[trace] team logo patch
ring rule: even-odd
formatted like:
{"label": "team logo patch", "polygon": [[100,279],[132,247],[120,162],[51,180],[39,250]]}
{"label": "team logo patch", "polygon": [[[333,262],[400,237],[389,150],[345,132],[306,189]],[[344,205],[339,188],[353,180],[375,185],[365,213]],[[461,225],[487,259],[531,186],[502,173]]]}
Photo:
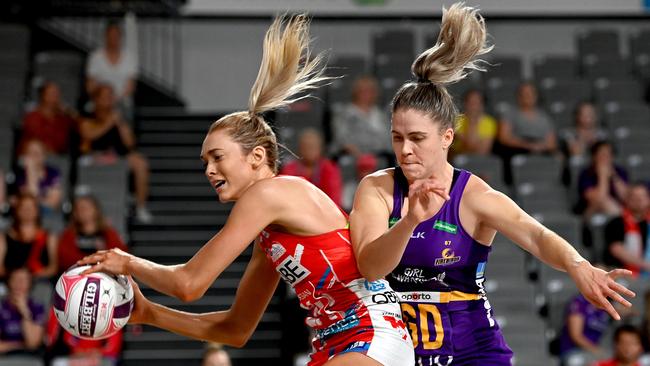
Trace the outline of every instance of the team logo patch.
{"label": "team logo patch", "polygon": [[419,284],[426,283],[436,278],[434,277],[430,277],[426,276],[422,268],[410,268],[408,267],[403,269],[402,273],[391,273],[391,277],[399,282],[406,283],[415,283]]}
{"label": "team logo patch", "polygon": [[456,256],[453,250],[449,248],[444,248],[441,253],[441,257],[434,260],[434,265],[439,266],[445,266],[454,264],[459,262],[462,258],[461,256]]}
{"label": "team logo patch", "polygon": [[386,284],[383,281],[379,280],[374,281],[370,282],[366,280],[364,282],[364,287],[369,291],[375,292],[383,290],[386,288]]}

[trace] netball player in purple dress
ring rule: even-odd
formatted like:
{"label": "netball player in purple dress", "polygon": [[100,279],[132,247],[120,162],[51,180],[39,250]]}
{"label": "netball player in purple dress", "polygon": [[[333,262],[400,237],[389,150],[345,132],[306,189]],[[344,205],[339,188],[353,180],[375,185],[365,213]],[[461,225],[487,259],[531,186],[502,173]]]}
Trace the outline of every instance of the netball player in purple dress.
{"label": "netball player in purple dress", "polygon": [[440,35],[435,46],[423,52],[413,64],[412,71],[418,81],[404,83],[392,100],[392,141],[399,167],[380,171],[370,175],[361,182],[356,195],[351,218],[351,232],[360,271],[369,281],[387,276],[394,290],[400,294],[403,316],[412,336],[416,355],[415,365],[479,365],[483,366],[510,365],[512,354],[503,337],[495,320],[483,286],[487,259],[496,232],[500,232],[523,248],[553,267],[568,273],[587,300],[608,311],[615,319],[620,317],[606,298],[631,306],[621,295],[635,295],[613,280],[629,271],[617,270],[606,272],[591,266],[571,245],[528,215],[505,195],[495,190],[475,175],[455,168],[447,162],[447,155],[454,136],[454,124],[457,112],[446,85],[464,78],[466,69],[480,69],[474,58],[487,52],[485,23],[475,9],[456,4],[444,11]]}

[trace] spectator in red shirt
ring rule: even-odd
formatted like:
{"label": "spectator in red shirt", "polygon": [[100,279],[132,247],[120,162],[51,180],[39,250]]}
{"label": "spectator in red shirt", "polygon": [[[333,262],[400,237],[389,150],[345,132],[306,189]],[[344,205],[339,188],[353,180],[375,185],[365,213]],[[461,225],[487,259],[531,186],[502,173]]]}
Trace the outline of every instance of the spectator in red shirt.
{"label": "spectator in red shirt", "polygon": [[71,366],[80,365],[84,366],[105,365],[117,365],[122,349],[123,333],[123,329],[108,338],[99,340],[92,340],[80,339],[65,331],[63,331],[57,320],[52,306],[48,319],[45,339],[46,347],[46,359],[51,360],[50,366]]}
{"label": "spectator in red shirt", "polygon": [[55,83],[47,81],[39,88],[39,103],[37,107],[26,115],[23,122],[23,128],[20,146],[20,151],[26,142],[34,139],[42,142],[51,153],[59,155],[70,153],[70,143],[77,130],[77,126],[75,116],[76,114],[62,105],[59,87]]}
{"label": "spectator in red shirt", "polygon": [[343,186],[340,170],[336,164],[323,156],[322,152],[323,148],[323,141],[319,132],[313,129],[307,129],[300,134],[298,152],[301,158],[290,162],[282,168],[280,174],[299,176],[306,178],[312,183],[325,192],[337,205],[341,205],[342,186]]}
{"label": "spectator in red shirt", "polygon": [[99,250],[118,248],[128,252],[127,247],[120,238],[118,233],[106,223],[98,203],[94,197],[90,196],[80,196],[74,201],[70,223],[61,235],[58,249],[59,267],[59,273],[63,272],[82,258]]}
{"label": "spectator in red shirt", "polygon": [[643,349],[641,341],[641,333],[637,328],[631,325],[622,325],[615,330],[614,337],[614,355],[612,359],[601,361],[594,364],[593,366],[640,366],[639,360],[643,352]]}

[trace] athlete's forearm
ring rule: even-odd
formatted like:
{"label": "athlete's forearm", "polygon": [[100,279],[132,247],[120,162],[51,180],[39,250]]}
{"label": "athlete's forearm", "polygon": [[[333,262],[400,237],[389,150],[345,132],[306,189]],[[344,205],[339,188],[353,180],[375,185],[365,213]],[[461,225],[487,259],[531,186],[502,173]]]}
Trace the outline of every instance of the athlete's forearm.
{"label": "athlete's forearm", "polygon": [[378,238],[364,245],[357,258],[358,266],[360,272],[367,280],[372,281],[383,278],[393,270],[398,265],[412,234],[418,223],[412,220],[408,215],[401,219],[391,228]]}
{"label": "athlete's forearm", "polygon": [[555,269],[562,271],[567,272],[586,261],[571,244],[552,231],[544,227],[539,233],[539,240],[537,240],[537,253],[533,253],[541,260]]}
{"label": "athlete's forearm", "polygon": [[176,310],[154,303],[149,303],[146,317],[143,322],[150,325],[170,331],[174,333],[195,339],[206,341],[221,343],[236,347],[242,347],[246,342],[253,330],[243,329],[234,322],[230,321],[229,310],[224,311],[200,314],[189,313]]}
{"label": "athlete's forearm", "polygon": [[165,294],[186,301],[192,291],[192,282],[183,271],[183,265],[162,265],[134,256],[130,260],[127,264],[128,273],[155,290]]}

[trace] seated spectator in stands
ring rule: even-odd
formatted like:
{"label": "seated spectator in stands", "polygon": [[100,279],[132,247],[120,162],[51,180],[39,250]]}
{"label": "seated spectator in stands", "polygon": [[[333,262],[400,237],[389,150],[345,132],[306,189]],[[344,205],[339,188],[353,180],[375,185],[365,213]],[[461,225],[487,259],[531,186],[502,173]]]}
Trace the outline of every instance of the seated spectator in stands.
{"label": "seated spectator in stands", "polygon": [[213,344],[207,344],[205,352],[203,357],[202,366],[231,366],[230,358],[227,352],[223,348],[220,344],[211,343]]}
{"label": "seated spectator in stands", "polygon": [[497,138],[504,152],[507,156],[511,156],[515,154],[534,153],[552,153],[556,151],[556,135],[553,124],[549,116],[537,106],[537,92],[535,87],[532,83],[526,82],[519,86],[517,98],[518,107],[507,111],[501,117],[498,134]]}
{"label": "seated spectator in stands", "polygon": [[118,23],[114,22],[109,22],[105,30],[104,37],[104,45],[90,54],[86,67],[86,90],[89,96],[94,95],[101,84],[108,84],[112,89],[116,98],[116,102],[121,113],[127,118],[128,122],[132,121],[133,115],[133,96],[136,86],[136,79],[138,67],[136,56],[132,54],[126,48],[122,46],[122,30]]}
{"label": "seated spectator in stands", "polygon": [[143,223],[149,223],[153,219],[151,213],[145,208],[148,196],[149,172],[147,159],[135,150],[135,138],[131,129],[123,119],[121,115],[114,107],[114,97],[111,87],[106,85],[98,85],[95,89],[93,98],[95,109],[92,116],[81,119],[79,130],[81,139],[80,150],[82,154],[92,154],[96,157],[108,162],[114,161],[119,157],[125,157],[134,176],[136,201],[136,218]]}
{"label": "seated spectator in stands", "polygon": [[19,150],[23,149],[27,142],[34,140],[38,140],[45,146],[49,153],[57,155],[65,155],[71,152],[70,149],[71,143],[76,137],[77,130],[76,117],[76,112],[66,108],[62,103],[60,92],[58,85],[53,82],[47,81],[39,89],[38,94],[39,98],[37,107],[24,117],[22,129],[21,140],[19,146]]}
{"label": "seated spectator in stands", "polygon": [[7,295],[0,303],[0,354],[11,355],[18,355],[29,354],[36,351],[41,347],[44,333],[45,313],[44,307],[31,299],[30,294],[32,278],[30,271],[25,267],[13,269],[8,275],[7,281],[8,289]]}
{"label": "seated spectator in stands", "polygon": [[76,198],[73,204],[70,222],[68,226],[61,235],[59,240],[58,251],[59,273],[63,272],[87,255],[91,254],[99,250],[106,250],[116,248],[126,251],[129,250],[118,234],[106,221],[103,215],[98,202],[93,196],[81,196]]}
{"label": "seated spectator in stands", "polygon": [[469,90],[464,97],[464,102],[463,113],[458,119],[454,141],[450,152],[454,154],[475,154],[486,155],[491,153],[494,140],[496,136],[498,127],[497,121],[491,116],[485,113],[484,106],[484,95],[478,90]]}
{"label": "seated spectator in stands", "polygon": [[607,312],[594,306],[590,303],[580,294],[572,298],[567,307],[564,326],[563,326],[559,340],[560,352],[560,358],[565,366],[570,363],[568,361],[574,353],[583,352],[588,352],[597,358],[605,356],[604,351],[600,348],[599,343],[602,336],[608,329],[610,322],[610,317]]}
{"label": "seated spectator in stands", "polygon": [[643,348],[641,344],[641,335],[638,329],[631,325],[621,325],[615,330],[613,338],[614,344],[613,357],[608,360],[600,361],[595,363],[594,366],[638,366],[640,365],[639,361],[643,352]]}
{"label": "seated spectator in stands", "polygon": [[23,150],[19,157],[19,166],[15,173],[15,179],[12,190],[14,194],[25,193],[32,195],[38,199],[41,218],[46,222],[50,222],[53,217],[62,215],[60,211],[61,207],[63,194],[61,184],[61,176],[58,169],[47,164],[47,152],[43,143],[38,140],[30,140],[25,143]]}
{"label": "seated spectator in stands", "polygon": [[49,233],[41,227],[37,197],[29,194],[19,194],[13,207],[12,217],[13,221],[6,233],[0,233],[0,276],[4,277],[15,268],[27,267],[35,278],[48,278],[56,274],[57,268],[57,237]]}
{"label": "seated spectator in stands", "polygon": [[650,246],[648,242],[648,231],[650,220],[650,196],[646,184],[634,183],[628,189],[621,215],[612,219],[605,227],[606,252],[604,254],[605,262],[609,265],[630,270],[637,275],[642,274],[647,282],[650,277]]}
{"label": "seated spectator in stands", "polygon": [[574,116],[574,127],[563,131],[561,137],[561,149],[567,158],[577,157],[587,160],[590,147],[597,142],[604,140],[607,136],[606,132],[598,126],[598,122],[596,110],[593,104],[588,102],[582,102],[577,107]]}
{"label": "seated spectator in stands", "polygon": [[333,145],[336,154],[342,153],[350,155],[356,158],[361,154],[368,153],[392,156],[392,148],[390,138],[390,122],[386,112],[377,106],[379,91],[377,82],[373,77],[365,76],[354,81],[352,93],[352,101],[341,110],[334,113],[333,120]]}
{"label": "seated spectator in stands", "polygon": [[323,156],[323,140],[321,134],[317,131],[313,129],[307,129],[302,132],[299,138],[298,154],[299,158],[288,163],[282,168],[280,174],[299,176],[304,177],[326,193],[336,204],[341,205],[342,182],[340,170],[336,164]]}
{"label": "seated spectator in stands", "polygon": [[596,214],[602,214],[611,216],[620,214],[622,201],[626,195],[627,189],[627,174],[625,170],[614,163],[614,154],[613,147],[608,141],[599,141],[590,147],[591,164],[580,173],[578,180],[578,188],[579,200],[576,207],[576,212],[584,215],[587,219]]}
{"label": "seated spectator in stands", "polygon": [[63,330],[57,320],[52,306],[49,312],[45,340],[46,350],[45,355],[49,365],[56,366],[80,366],[117,365],[121,355],[123,343],[123,337],[124,329],[122,329],[115,334],[105,339],[97,340],[90,340],[78,338]]}

